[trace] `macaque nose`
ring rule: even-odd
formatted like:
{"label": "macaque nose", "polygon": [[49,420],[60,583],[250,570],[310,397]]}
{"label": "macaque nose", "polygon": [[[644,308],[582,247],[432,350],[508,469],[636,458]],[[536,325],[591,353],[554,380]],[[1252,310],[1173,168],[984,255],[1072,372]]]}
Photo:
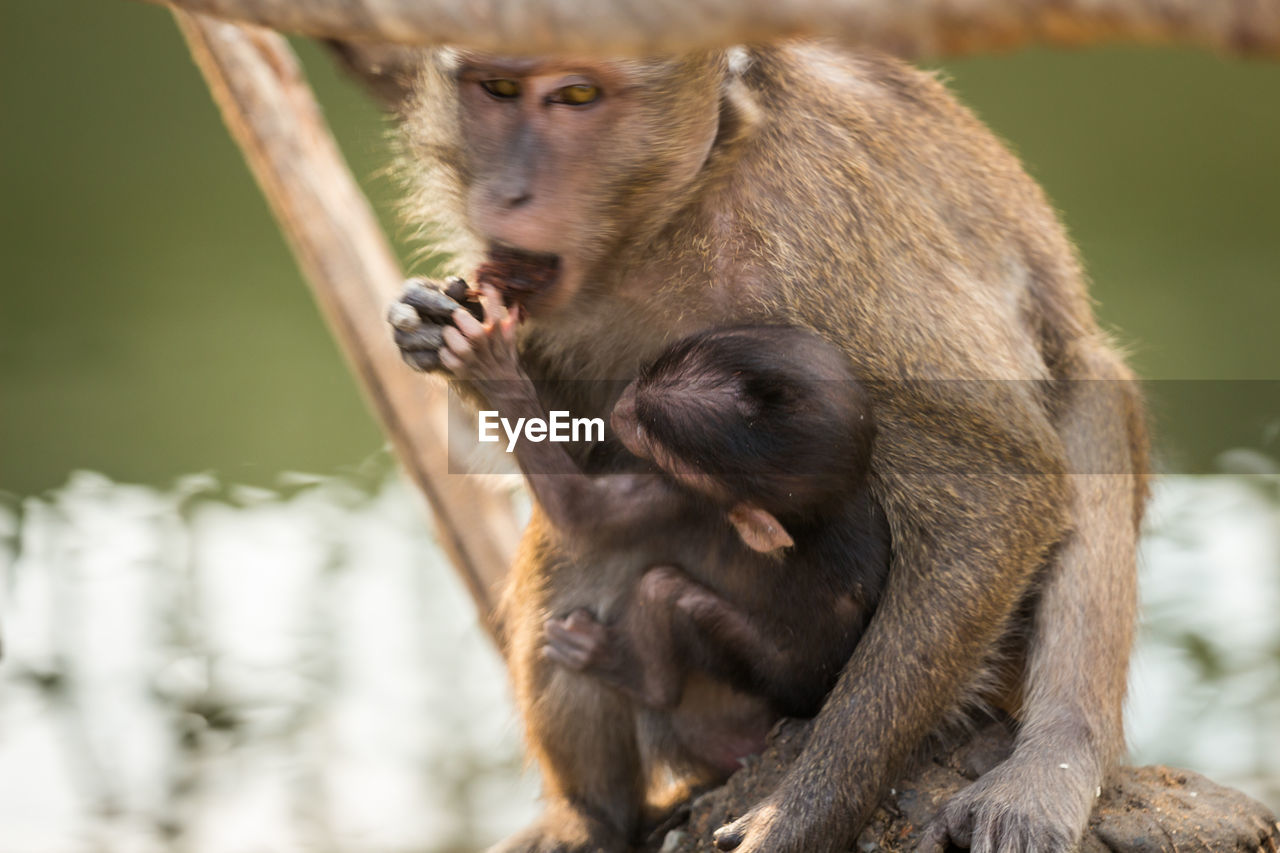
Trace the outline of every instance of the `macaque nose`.
{"label": "macaque nose", "polygon": [[515,209],[523,206],[532,200],[532,193],[524,188],[520,188],[511,190],[505,193],[502,199],[504,207],[508,209]]}
{"label": "macaque nose", "polygon": [[502,209],[507,210],[515,209],[527,204],[533,197],[529,176],[522,170],[513,169],[496,180],[490,189],[490,196]]}

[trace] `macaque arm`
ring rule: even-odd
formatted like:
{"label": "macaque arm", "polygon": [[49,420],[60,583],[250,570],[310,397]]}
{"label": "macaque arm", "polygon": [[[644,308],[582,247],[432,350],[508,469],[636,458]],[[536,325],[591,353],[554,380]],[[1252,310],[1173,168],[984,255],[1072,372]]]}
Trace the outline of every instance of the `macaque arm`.
{"label": "macaque arm", "polygon": [[[927,383],[898,385],[883,418],[895,428],[882,434],[876,450],[879,487],[894,533],[893,565],[877,612],[821,711],[802,755],[767,801],[715,834],[721,850],[763,851],[821,849],[826,838],[846,838],[862,824],[913,747],[965,698],[964,691],[974,683],[1029,587],[1035,572],[1065,529],[1065,475],[1056,435],[1033,401],[1025,399],[1030,382]],[[830,785],[833,779],[845,780],[841,807],[813,812],[814,785]],[[948,467],[950,459],[965,459],[964,468]],[[1011,473],[1011,465],[1024,466],[1030,473]]]}
{"label": "macaque arm", "polygon": [[[529,487],[554,527],[563,532],[587,534],[594,538],[634,535],[669,508],[673,497],[672,488],[660,475],[623,473],[591,476],[584,473],[562,445],[548,440],[533,443],[522,434],[515,443],[516,459]],[[490,402],[502,416],[512,422],[518,418],[543,419],[546,415],[532,382],[521,371],[519,381],[504,381],[501,392],[489,394]]]}
{"label": "macaque arm", "polygon": [[[590,476],[584,473],[561,444],[549,441],[532,442],[522,434],[514,444],[517,462],[531,490],[554,526],[564,532],[584,532],[596,538],[642,534],[644,527],[674,510],[674,488],[658,474],[624,473]],[[544,419],[546,415],[532,382],[520,371],[519,379],[503,381],[500,389],[490,389],[486,396],[502,417],[512,422],[519,418]]]}
{"label": "macaque arm", "polygon": [[787,675],[800,661],[793,659],[777,642],[762,631],[760,622],[731,602],[674,567],[659,566],[651,569],[642,577],[634,604],[626,617],[632,633],[641,639],[639,657],[645,656],[644,646],[654,634],[668,634],[675,638],[674,656],[683,661],[692,661],[742,690],[781,699],[787,695]]}
{"label": "macaque arm", "polygon": [[[641,474],[585,475],[562,445],[549,441],[532,442],[522,434],[515,443],[516,460],[532,492],[554,526],[563,532],[585,532],[594,537],[623,535],[652,519],[672,497],[672,489],[659,475]],[[505,381],[500,393],[489,393],[488,400],[511,423],[519,418],[544,419],[546,414],[531,381],[521,373],[520,381]]]}
{"label": "macaque arm", "polygon": [[778,644],[764,635],[757,624],[742,610],[711,590],[685,578],[685,585],[675,600],[675,606],[694,628],[693,635],[705,650],[703,657],[710,659],[734,659],[742,663],[753,673],[769,680],[782,668],[788,657]]}
{"label": "macaque arm", "polygon": [[[633,529],[670,505],[671,489],[657,475],[627,474],[594,477],[585,475],[561,444],[548,440],[530,441],[522,430],[514,446],[518,463],[532,491],[554,526],[564,532],[594,531],[596,535],[613,535]],[[486,284],[481,291],[484,312],[479,319],[462,307],[452,314],[453,326],[443,327],[439,361],[456,379],[470,385],[473,391],[509,423],[547,419],[534,385],[522,367],[516,343],[518,311],[506,309],[497,291]]]}

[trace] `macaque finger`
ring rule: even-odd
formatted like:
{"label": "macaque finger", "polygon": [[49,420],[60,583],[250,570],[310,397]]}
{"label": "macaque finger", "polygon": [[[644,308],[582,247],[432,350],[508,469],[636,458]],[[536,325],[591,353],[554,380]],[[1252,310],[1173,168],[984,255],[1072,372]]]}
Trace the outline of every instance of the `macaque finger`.
{"label": "macaque finger", "polygon": [[505,322],[510,313],[500,293],[490,283],[481,285],[480,297],[484,310],[485,320],[500,325]]}
{"label": "macaque finger", "polygon": [[569,653],[554,645],[547,645],[542,648],[542,656],[547,660],[571,670],[580,671],[584,669],[587,662],[576,655]]}
{"label": "macaque finger", "polygon": [[464,362],[448,349],[442,349],[437,353],[437,357],[440,364],[452,373],[460,376],[465,366]]}
{"label": "macaque finger", "polygon": [[575,609],[562,621],[566,628],[579,633],[587,633],[602,638],[604,629],[598,620],[587,611],[583,609]]}
{"label": "macaque finger", "polygon": [[484,337],[486,330],[485,324],[475,318],[464,309],[460,308],[454,312],[452,319],[458,330],[469,339]]}
{"label": "macaque finger", "polygon": [[503,340],[509,343],[514,341],[516,337],[516,330],[520,323],[518,309],[507,312],[507,316],[498,324],[498,329],[501,334]]}
{"label": "macaque finger", "polygon": [[408,305],[415,309],[423,320],[438,322],[447,322],[455,310],[460,307],[459,303],[440,291],[425,284],[423,279],[414,279],[406,280],[402,292],[400,302]]}
{"label": "macaque finger", "polygon": [[435,325],[421,325],[410,330],[395,328],[393,332],[393,338],[396,345],[402,352],[433,351],[439,348],[443,342],[443,328]]}
{"label": "macaque finger", "polygon": [[597,639],[575,630],[563,622],[552,620],[547,623],[544,629],[544,633],[551,645],[563,651],[577,652],[585,657],[599,644]]}
{"label": "macaque finger", "polygon": [[464,334],[454,327],[444,327],[442,333],[444,345],[451,354],[459,358],[466,358],[472,355],[472,348],[470,342]]}
{"label": "macaque finger", "polygon": [[483,308],[464,279],[458,276],[448,276],[444,281],[444,293],[477,319],[483,319]]}
{"label": "macaque finger", "polygon": [[584,670],[591,662],[594,649],[580,647],[567,637],[558,636],[554,638],[548,636],[548,642],[543,648],[544,657],[568,668],[579,671]]}
{"label": "macaque finger", "polygon": [[422,321],[417,311],[412,307],[401,301],[396,301],[389,306],[387,313],[387,321],[395,328],[402,331],[412,331],[421,327]]}

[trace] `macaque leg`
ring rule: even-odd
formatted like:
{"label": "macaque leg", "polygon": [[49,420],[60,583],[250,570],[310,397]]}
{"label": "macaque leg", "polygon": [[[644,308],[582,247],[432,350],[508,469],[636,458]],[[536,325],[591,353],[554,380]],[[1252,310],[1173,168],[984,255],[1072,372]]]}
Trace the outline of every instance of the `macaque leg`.
{"label": "macaque leg", "polygon": [[[1146,435],[1140,399],[1132,376],[1109,352],[1099,347],[1080,356],[1084,374],[1105,381],[1075,381],[1070,406],[1059,423],[1070,468],[1071,514],[1076,527],[1061,548],[1041,587],[1027,665],[1019,731],[1012,756],[945,805],[920,849],[940,852],[948,839],[976,850],[1033,849],[1055,852],[1070,849],[1085,826],[1106,772],[1123,749],[1122,706],[1136,610],[1136,530],[1145,496]],[[1037,815],[1049,818],[1050,835],[1029,835]]]}
{"label": "macaque leg", "polygon": [[[800,663],[791,659],[776,642],[761,632],[760,625],[745,612],[713,591],[681,574],[674,574],[662,579],[670,588],[674,606],[692,628],[688,633],[695,641],[697,647],[690,650],[700,662],[727,678],[747,672],[754,676],[753,680],[772,685],[785,677],[784,672],[789,663]],[[754,683],[743,687],[755,688],[760,685]]]}

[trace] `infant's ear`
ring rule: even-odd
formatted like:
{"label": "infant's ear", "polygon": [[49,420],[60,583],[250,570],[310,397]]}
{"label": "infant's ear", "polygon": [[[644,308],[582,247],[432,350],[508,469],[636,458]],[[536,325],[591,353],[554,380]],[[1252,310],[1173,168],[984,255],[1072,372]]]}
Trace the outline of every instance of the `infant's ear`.
{"label": "infant's ear", "polygon": [[767,553],[794,546],[794,541],[780,522],[770,512],[744,502],[733,507],[728,514],[729,521],[734,525],[742,540],[747,546],[758,552]]}

